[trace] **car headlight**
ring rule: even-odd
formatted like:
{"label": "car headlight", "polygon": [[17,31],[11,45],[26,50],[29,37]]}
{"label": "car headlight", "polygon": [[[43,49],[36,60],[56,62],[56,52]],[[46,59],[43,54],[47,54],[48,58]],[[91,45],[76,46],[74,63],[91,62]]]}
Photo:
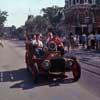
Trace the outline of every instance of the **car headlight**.
{"label": "car headlight", "polygon": [[42,64],[42,67],[46,70],[50,69],[50,61],[48,60],[44,60]]}
{"label": "car headlight", "polygon": [[73,62],[70,60],[66,62],[66,67],[70,69],[71,69],[73,65]]}

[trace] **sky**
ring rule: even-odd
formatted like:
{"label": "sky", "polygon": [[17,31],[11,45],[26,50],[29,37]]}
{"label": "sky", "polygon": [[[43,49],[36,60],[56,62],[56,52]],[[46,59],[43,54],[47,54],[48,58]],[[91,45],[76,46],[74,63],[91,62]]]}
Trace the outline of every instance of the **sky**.
{"label": "sky", "polygon": [[41,14],[40,11],[42,8],[50,7],[54,5],[56,5],[60,7],[64,7],[65,1],[66,0],[0,0],[0,10],[2,11],[6,10],[4,11],[7,11],[9,16],[7,17],[7,21],[5,22],[5,26],[10,26],[15,25],[17,27],[21,27],[19,26],[24,25],[26,20],[27,20],[27,16],[31,14],[32,15],[37,16],[35,15],[39,15]]}

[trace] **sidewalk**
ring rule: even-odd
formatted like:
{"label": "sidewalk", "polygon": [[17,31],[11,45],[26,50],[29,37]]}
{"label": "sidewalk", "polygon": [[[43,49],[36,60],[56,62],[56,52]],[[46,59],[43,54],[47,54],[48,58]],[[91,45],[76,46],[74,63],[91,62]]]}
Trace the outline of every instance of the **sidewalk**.
{"label": "sidewalk", "polygon": [[80,48],[78,48],[73,50],[72,50],[66,53],[67,56],[67,54],[70,55],[68,54],[76,56],[78,58],[80,62],[88,64],[92,66],[96,66],[96,67],[100,68],[100,52],[95,51],[91,50],[93,51]]}

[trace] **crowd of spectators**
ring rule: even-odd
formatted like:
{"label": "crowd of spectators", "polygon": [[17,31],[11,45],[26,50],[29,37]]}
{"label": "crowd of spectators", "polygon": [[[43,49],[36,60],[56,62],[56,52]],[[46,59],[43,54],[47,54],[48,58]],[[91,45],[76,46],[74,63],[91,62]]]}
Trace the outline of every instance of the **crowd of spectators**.
{"label": "crowd of spectators", "polygon": [[[88,33],[77,34],[70,32],[69,33],[63,34],[61,32],[61,36],[58,36],[63,43],[64,47],[64,50],[68,51],[79,48],[91,50],[99,50],[100,52],[100,32],[94,33],[96,32],[92,32],[87,34]],[[42,45],[47,45],[47,43],[51,37],[52,40],[53,36],[53,33],[49,33],[48,35],[48,33],[44,35],[41,34],[38,36],[39,42],[41,45],[44,46]],[[33,44],[37,41],[35,40],[37,36],[34,34],[33,37],[33,41],[34,39]],[[41,42],[42,40],[42,43],[40,43]]]}
{"label": "crowd of spectators", "polygon": [[100,52],[100,32],[94,33],[96,32],[87,33],[89,34],[84,33],[80,34],[75,34],[71,32],[69,34],[68,32],[65,36],[64,33],[61,37],[62,40],[65,46],[66,48],[67,46],[67,51],[78,48],[86,49],[91,50],[99,50]]}

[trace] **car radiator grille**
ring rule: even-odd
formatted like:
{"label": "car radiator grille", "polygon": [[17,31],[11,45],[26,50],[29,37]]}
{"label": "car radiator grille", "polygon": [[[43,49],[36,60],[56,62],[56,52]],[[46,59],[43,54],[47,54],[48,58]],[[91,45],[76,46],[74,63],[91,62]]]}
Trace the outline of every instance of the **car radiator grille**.
{"label": "car radiator grille", "polygon": [[61,72],[65,70],[65,60],[62,58],[54,58],[50,60],[51,68],[50,66],[50,71],[53,72]]}

